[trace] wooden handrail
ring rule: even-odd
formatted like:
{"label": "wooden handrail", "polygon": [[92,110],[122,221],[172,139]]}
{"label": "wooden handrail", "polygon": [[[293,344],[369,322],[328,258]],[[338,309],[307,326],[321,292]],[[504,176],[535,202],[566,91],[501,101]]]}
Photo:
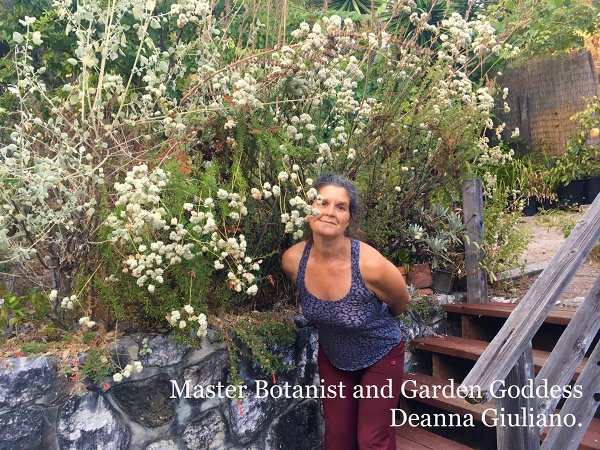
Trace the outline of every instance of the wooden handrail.
{"label": "wooden handrail", "polygon": [[[545,380],[548,386],[565,386],[569,384],[600,328],[600,277],[598,277],[594,285],[588,293],[559,339],[552,352],[537,375],[535,382],[538,386]],[[560,399],[551,396],[538,398],[538,413],[548,415],[553,412]]]}
{"label": "wooden handrail", "polygon": [[578,424],[571,427],[551,427],[547,435],[541,448],[545,450],[561,449],[562,450],[576,450],[584,435],[597,409],[600,402],[600,394],[598,391],[600,376],[600,366],[597,361],[600,361],[600,344],[597,344],[590,358],[576,384],[581,390],[582,396],[578,397],[574,395],[567,399],[560,411],[561,418],[572,416],[576,417]]}
{"label": "wooden handrail", "polygon": [[468,392],[481,392],[481,397],[467,399],[473,402],[486,402],[492,397],[491,388],[495,380],[504,380],[515,365],[548,314],[551,308],[569,283],[578,269],[585,260],[600,237],[600,195],[595,200],[574,228],[548,266],[541,274],[513,312],[464,380],[461,387]]}

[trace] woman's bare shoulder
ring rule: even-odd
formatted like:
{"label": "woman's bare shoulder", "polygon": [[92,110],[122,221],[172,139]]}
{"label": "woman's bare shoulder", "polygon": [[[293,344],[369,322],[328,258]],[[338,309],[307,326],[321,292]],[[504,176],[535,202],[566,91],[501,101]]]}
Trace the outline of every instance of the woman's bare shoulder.
{"label": "woman's bare shoulder", "polygon": [[377,276],[381,270],[391,264],[380,252],[373,247],[361,241],[360,246],[360,259],[359,264],[363,278],[371,278],[371,276]]}
{"label": "woman's bare shoulder", "polygon": [[367,244],[361,243],[361,251],[359,264],[362,277],[367,287],[374,292],[377,297],[382,301],[388,304],[393,314],[398,315],[404,311],[408,305],[410,298],[406,285],[402,276],[395,266],[375,249]]}
{"label": "woman's bare shoulder", "polygon": [[364,257],[365,261],[369,261],[386,260],[380,252],[370,245],[364,242],[360,241],[360,251],[361,261]]}
{"label": "woman's bare shoulder", "polygon": [[286,250],[282,256],[282,267],[284,271],[290,280],[295,281],[298,269],[303,252],[306,245],[306,241],[302,241],[295,244],[287,250]]}

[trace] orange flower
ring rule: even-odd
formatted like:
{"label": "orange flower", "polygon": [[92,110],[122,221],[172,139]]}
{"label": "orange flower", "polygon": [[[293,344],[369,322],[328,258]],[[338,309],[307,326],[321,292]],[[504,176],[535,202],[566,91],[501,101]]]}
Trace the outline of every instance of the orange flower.
{"label": "orange flower", "polygon": [[275,283],[274,279],[272,275],[268,275],[269,280],[273,287],[274,285],[275,287]]}

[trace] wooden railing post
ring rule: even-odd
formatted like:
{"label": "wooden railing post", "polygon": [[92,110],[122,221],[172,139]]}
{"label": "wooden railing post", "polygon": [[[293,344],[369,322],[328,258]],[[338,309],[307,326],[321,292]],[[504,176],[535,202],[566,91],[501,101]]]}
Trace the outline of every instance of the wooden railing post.
{"label": "wooden railing post", "polygon": [[464,181],[462,186],[463,206],[463,217],[464,223],[467,229],[467,235],[470,241],[465,246],[465,253],[467,284],[467,303],[482,303],[487,301],[487,279],[485,271],[480,266],[484,253],[482,248],[484,228],[483,199],[482,184],[480,180],[473,179]]}
{"label": "wooden railing post", "polygon": [[[508,426],[501,421],[501,417],[529,417],[529,413],[536,417],[537,401],[533,395],[521,395],[513,399],[508,395],[504,395],[497,398],[496,411],[496,417],[498,421],[496,428],[498,450],[538,450],[540,446],[539,435],[535,426]],[[534,371],[531,341],[506,377],[504,388],[508,389],[511,386],[518,386],[519,392],[523,394],[523,388],[528,380],[534,381]]]}

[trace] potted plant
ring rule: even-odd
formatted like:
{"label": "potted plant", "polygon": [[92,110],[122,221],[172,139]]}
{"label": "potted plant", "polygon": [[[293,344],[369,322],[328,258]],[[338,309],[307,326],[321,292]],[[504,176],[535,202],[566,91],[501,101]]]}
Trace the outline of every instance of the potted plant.
{"label": "potted plant", "polygon": [[584,188],[584,195],[583,204],[591,204],[600,192],[600,175],[596,175],[591,177],[587,179]]}
{"label": "potted plant", "polygon": [[408,277],[409,265],[407,264],[404,264],[396,266],[398,270],[399,270],[406,284],[408,285]]}
{"label": "potted plant", "polygon": [[439,268],[433,271],[433,283],[432,288],[434,291],[446,293],[451,293],[453,289],[454,284],[455,272],[448,270]]}
{"label": "potted plant", "polygon": [[442,223],[436,232],[435,236],[427,239],[427,244],[432,256],[432,274],[433,280],[432,287],[434,291],[443,292],[448,293],[452,291],[455,279],[460,272],[461,265],[464,266],[464,239],[465,227],[459,214],[455,213],[446,213],[438,216],[447,223]]}
{"label": "potted plant", "polygon": [[600,191],[600,179],[598,169],[600,165],[600,129],[598,126],[598,119],[600,112],[600,97],[596,96],[591,98],[588,104],[584,110],[578,113],[572,118],[578,122],[578,131],[568,140],[568,148],[566,156],[575,160],[583,174],[582,178],[585,178],[583,198],[583,203],[588,204],[593,201]]}
{"label": "potted plant", "polygon": [[578,121],[578,132],[569,139],[566,151],[564,155],[556,159],[555,164],[551,172],[558,182],[557,187],[558,195],[566,200],[576,198],[578,203],[590,203],[600,190],[600,181],[591,181],[590,178],[598,174],[598,168],[600,160],[600,147],[599,142],[600,130],[597,126],[598,116],[600,112],[600,97],[594,97],[583,111],[575,115],[574,119]]}

